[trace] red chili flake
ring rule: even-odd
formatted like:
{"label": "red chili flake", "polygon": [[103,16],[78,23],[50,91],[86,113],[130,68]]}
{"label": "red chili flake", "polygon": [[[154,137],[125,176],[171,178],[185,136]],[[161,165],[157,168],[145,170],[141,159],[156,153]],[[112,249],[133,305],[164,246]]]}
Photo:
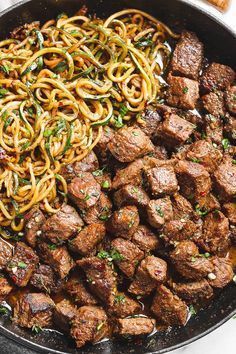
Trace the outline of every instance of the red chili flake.
{"label": "red chili flake", "polygon": [[204,197],[205,195],[206,197],[206,192],[200,192],[200,195]]}

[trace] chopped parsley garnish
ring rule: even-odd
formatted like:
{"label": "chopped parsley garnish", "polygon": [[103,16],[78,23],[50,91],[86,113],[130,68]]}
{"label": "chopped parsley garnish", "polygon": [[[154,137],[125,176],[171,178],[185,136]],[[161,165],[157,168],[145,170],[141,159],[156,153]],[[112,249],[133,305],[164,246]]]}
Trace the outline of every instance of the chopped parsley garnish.
{"label": "chopped parsley garnish", "polygon": [[34,332],[36,334],[40,333],[42,331],[42,327],[41,327],[37,325],[33,325],[31,329],[33,333]]}
{"label": "chopped parsley garnish", "polygon": [[195,163],[199,163],[202,161],[200,159],[196,158],[191,158],[191,161]]}
{"label": "chopped parsley garnish", "polygon": [[108,180],[105,180],[102,184],[102,188],[107,189],[110,187],[110,184]]}
{"label": "chopped parsley garnish", "polygon": [[104,326],[105,322],[101,322],[101,323],[97,325],[96,330],[98,331]]}
{"label": "chopped parsley garnish", "polygon": [[207,215],[209,211],[207,210],[209,209],[203,208],[205,207],[201,208],[200,207],[198,203],[195,207],[195,210],[198,215],[203,216]]}
{"label": "chopped parsley garnish", "polygon": [[21,261],[19,262],[18,262],[17,266],[22,269],[23,269],[27,268],[27,264],[25,262]]}
{"label": "chopped parsley garnish", "polygon": [[116,295],[115,298],[115,302],[118,303],[124,303],[126,301],[125,296],[126,295]]}
{"label": "chopped parsley garnish", "polygon": [[117,250],[113,249],[110,252],[110,253],[106,251],[102,250],[97,254],[97,257],[101,259],[106,259],[113,261],[120,261],[124,259],[124,258]]}
{"label": "chopped parsley garnish", "polygon": [[186,94],[188,91],[189,90],[188,87],[184,87],[183,89],[183,93]]}
{"label": "chopped parsley garnish", "polygon": [[120,114],[121,118],[125,118],[123,117],[128,113],[129,109],[123,104],[121,104],[119,112],[119,116]]}
{"label": "chopped parsley garnish", "polygon": [[93,176],[98,177],[98,176],[102,176],[104,171],[104,167],[103,169],[99,169],[92,172]]}
{"label": "chopped parsley garnish", "polygon": [[4,307],[6,306],[0,305],[0,315],[8,315],[9,313],[9,312],[8,308]]}
{"label": "chopped parsley garnish", "polygon": [[0,98],[2,98],[6,96],[6,95],[9,91],[7,89],[1,88],[0,89]]}
{"label": "chopped parsley garnish", "polygon": [[157,213],[162,217],[164,217],[164,214],[160,206],[156,206],[155,208]]}
{"label": "chopped parsley garnish", "polygon": [[97,255],[98,258],[102,259],[106,259],[110,257],[110,255],[107,251],[101,250],[103,251],[100,251]]}
{"label": "chopped parsley garnish", "polygon": [[49,243],[48,247],[50,250],[54,250],[58,247],[54,244],[52,244],[50,245]]}
{"label": "chopped parsley garnish", "polygon": [[232,163],[236,165],[236,159],[232,159]]}
{"label": "chopped parsley garnish", "polygon": [[124,259],[123,255],[122,255],[115,249],[114,248],[111,252],[111,256],[114,261],[122,261]]}
{"label": "chopped parsley garnish", "polygon": [[84,199],[84,201],[85,201],[89,200],[91,196],[88,194],[87,194]]}
{"label": "chopped parsley garnish", "polygon": [[192,315],[190,316],[195,316],[197,313],[193,305],[190,305],[189,308],[189,313]]}
{"label": "chopped parsley garnish", "polygon": [[229,140],[226,138],[222,140],[222,145],[225,151],[226,150],[229,148],[230,144]]}

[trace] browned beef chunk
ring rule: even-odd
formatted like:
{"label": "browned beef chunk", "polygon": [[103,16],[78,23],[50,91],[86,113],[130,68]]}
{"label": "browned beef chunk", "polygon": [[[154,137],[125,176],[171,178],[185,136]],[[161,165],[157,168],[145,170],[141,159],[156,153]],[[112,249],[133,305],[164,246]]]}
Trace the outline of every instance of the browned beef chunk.
{"label": "browned beef chunk", "polygon": [[12,248],[10,244],[5,241],[0,237],[0,270],[4,269],[10,259],[11,259],[12,255]]}
{"label": "browned beef chunk", "polygon": [[157,237],[148,227],[144,225],[139,225],[132,237],[132,242],[138,246],[142,251],[147,252],[153,251],[159,248],[159,241]]}
{"label": "browned beef chunk", "polygon": [[164,224],[162,235],[166,243],[170,244],[174,244],[177,242],[185,240],[191,239],[199,233],[200,233],[201,236],[201,230],[199,230],[198,225],[193,222],[193,221],[186,219],[182,219],[178,220],[172,220]]}
{"label": "browned beef chunk", "polygon": [[111,242],[111,246],[117,257],[115,257],[115,262],[122,272],[128,277],[132,277],[134,274],[136,268],[139,263],[144,257],[144,252],[139,249],[136,245],[129,241],[122,238],[116,238]]}
{"label": "browned beef chunk", "polygon": [[210,285],[215,288],[222,288],[232,281],[234,275],[231,262],[226,258],[213,257],[212,261],[214,268],[212,272],[208,276]]}
{"label": "browned beef chunk", "polygon": [[164,144],[172,148],[177,145],[183,144],[190,136],[192,134],[195,127],[192,123],[190,123],[186,120],[180,117],[176,114],[171,114],[167,113],[163,122],[160,126],[157,133],[158,137],[162,140]]}
{"label": "browned beef chunk", "polygon": [[173,291],[181,298],[190,304],[196,303],[198,304],[206,301],[212,298],[213,296],[213,290],[207,280],[203,279],[201,280],[192,282],[180,283],[173,283],[172,286]]}
{"label": "browned beef chunk", "polygon": [[166,198],[160,198],[155,200],[151,200],[148,205],[147,210],[147,216],[149,224],[155,228],[161,228],[164,224],[166,222],[172,219],[173,217],[173,211],[171,201],[169,197],[164,197]]}
{"label": "browned beef chunk", "polygon": [[180,188],[181,193],[187,198],[196,200],[203,195],[207,195],[211,188],[211,182],[210,175],[204,167],[198,163],[186,161],[179,161],[176,166],[175,170],[176,170],[177,177]]}
{"label": "browned beef chunk", "polygon": [[166,148],[162,145],[155,145],[154,150],[152,153],[148,154],[148,156],[152,156],[156,158],[156,159],[163,160],[167,160],[168,158],[168,154]]}
{"label": "browned beef chunk", "polygon": [[40,209],[36,208],[34,208],[28,213],[24,216],[25,221],[26,219],[25,228],[25,238],[28,244],[33,248],[35,248],[37,243],[37,239],[42,233],[41,229],[46,220],[45,216],[44,215]]}
{"label": "browned beef chunk", "polygon": [[114,130],[108,126],[105,126],[103,130],[100,138],[97,144],[94,149],[97,155],[102,161],[106,161],[107,157],[108,149],[108,144],[113,137],[114,133]]}
{"label": "browned beef chunk", "polygon": [[101,192],[100,198],[99,199],[97,203],[91,207],[87,209],[82,210],[81,215],[84,221],[88,224],[99,223],[103,223],[108,220],[111,214],[112,204],[109,198],[105,193]]}
{"label": "browned beef chunk", "polygon": [[39,261],[39,259],[32,249],[22,242],[18,242],[15,247],[14,254],[10,261],[8,263],[6,269],[10,277],[17,286],[22,287],[26,286],[28,283],[32,274],[34,271]]}
{"label": "browned beef chunk", "polygon": [[51,293],[55,293],[59,292],[62,288],[64,284],[63,283],[56,275],[51,267],[47,265],[41,264],[36,268],[36,269],[32,275],[31,279],[30,280],[30,285],[33,286],[39,290],[44,292]]}
{"label": "browned beef chunk", "polygon": [[191,203],[180,194],[178,193],[177,193],[172,196],[172,205],[173,209],[174,219],[188,219],[192,217],[194,212],[193,213],[193,209]]}
{"label": "browned beef chunk", "polygon": [[224,96],[223,92],[219,91],[214,91],[216,92],[211,92],[202,97],[203,106],[207,112],[211,114],[215,117],[217,117],[219,118],[225,114],[224,100]]}
{"label": "browned beef chunk", "polygon": [[147,108],[142,116],[142,121],[139,125],[141,129],[145,134],[151,138],[155,137],[156,131],[161,121],[161,117],[158,111],[152,109],[152,108]]}
{"label": "browned beef chunk", "polygon": [[85,209],[91,207],[96,204],[100,197],[101,189],[100,184],[98,183],[90,172],[81,172],[78,176],[74,178],[68,186],[68,192],[69,196],[74,203],[81,209]]}
{"label": "browned beef chunk", "polygon": [[142,159],[137,159],[137,160],[131,163],[126,167],[117,171],[112,183],[112,188],[114,189],[118,189],[125,185],[130,184],[136,185],[140,185],[142,181],[142,178],[141,173],[144,166],[144,163]]}
{"label": "browned beef chunk", "polygon": [[228,203],[225,203],[223,206],[223,210],[226,216],[229,220],[230,223],[234,225],[236,225],[236,202],[232,202]]}
{"label": "browned beef chunk", "polygon": [[169,75],[168,77],[168,81],[169,87],[167,91],[167,103],[171,106],[172,106],[185,109],[194,109],[196,105],[196,103],[199,97],[199,86],[197,81],[182,77],[180,77]]}
{"label": "browned beef chunk", "polygon": [[231,114],[236,115],[236,86],[232,86],[228,88],[225,95],[226,106],[228,110]]}
{"label": "browned beef chunk", "polygon": [[136,206],[126,206],[114,212],[110,218],[107,223],[107,231],[118,236],[130,239],[139,225],[139,217],[138,210]]}
{"label": "browned beef chunk", "polygon": [[1,274],[0,275],[0,303],[9,295],[13,288],[10,284],[8,280]]}
{"label": "browned beef chunk", "polygon": [[124,318],[128,316],[131,316],[135,314],[140,313],[141,309],[141,307],[139,303],[127,295],[123,293],[120,293],[116,295],[113,303],[108,309],[109,314],[113,315],[117,318]]}
{"label": "browned beef chunk", "polygon": [[75,317],[77,309],[76,308],[69,300],[65,299],[62,300],[56,304],[54,312],[53,319],[54,322],[58,328],[65,332],[69,332],[70,328],[70,324],[73,318]]}
{"label": "browned beef chunk", "polygon": [[206,216],[204,220],[203,226],[203,230],[202,234],[200,238],[196,237],[195,240],[199,246],[208,252],[220,255],[225,255],[227,252],[229,244],[229,223],[228,219],[224,215],[224,214],[219,211],[213,211]]}
{"label": "browned beef chunk", "polygon": [[75,303],[81,306],[86,305],[93,305],[97,304],[97,301],[93,295],[89,293],[82,281],[77,275],[74,275],[66,282],[65,287],[66,292],[69,294]]}
{"label": "browned beef chunk", "polygon": [[65,181],[69,181],[76,177],[82,172],[91,172],[97,170],[99,167],[98,159],[93,151],[92,150],[89,154],[80,161],[78,161],[72,164],[68,164],[61,167],[60,174],[67,180]]}
{"label": "browned beef chunk", "polygon": [[82,220],[74,208],[68,205],[64,205],[60,211],[48,218],[44,223],[42,227],[42,231],[44,236],[50,241],[54,243],[58,243],[59,244],[67,240],[74,234],[78,231],[77,230],[83,226],[83,222]]}
{"label": "browned beef chunk", "polygon": [[171,166],[160,166],[162,167],[157,167],[150,169],[146,171],[146,177],[149,188],[153,196],[161,196],[165,194],[174,194],[178,189],[178,184],[174,170],[175,169]]}
{"label": "browned beef chunk", "polygon": [[47,295],[43,293],[28,293],[20,297],[16,303],[14,310],[13,322],[17,324],[21,327],[31,328],[35,326],[43,328],[44,327],[50,327],[52,324],[52,319],[54,307],[54,303],[51,298]]}
{"label": "browned beef chunk", "polygon": [[230,158],[227,158],[220,164],[218,168],[215,172],[214,175],[215,184],[215,188],[219,196],[222,200],[226,200],[226,201],[230,199],[234,196],[236,195],[236,166]]}
{"label": "browned beef chunk", "polygon": [[132,185],[133,184],[129,184],[125,186],[124,186],[116,192],[115,191],[114,197],[114,201],[115,205],[119,208],[125,205],[135,205],[138,207],[146,207],[149,202],[149,198],[147,194],[141,187]]}
{"label": "browned beef chunk", "polygon": [[156,317],[160,320],[168,325],[183,325],[186,323],[188,315],[188,307],[178,296],[173,294],[170,290],[163,285],[160,285],[157,289],[151,308],[151,310]]}
{"label": "browned beef chunk", "polygon": [[103,301],[108,305],[113,303],[114,299],[114,295],[116,291],[116,278],[114,273],[111,267],[106,260],[95,257],[88,258],[84,258],[77,261],[77,264],[83,269],[86,274],[87,280],[91,291],[95,294]]}
{"label": "browned beef chunk", "polygon": [[226,136],[235,143],[236,141],[236,118],[231,116],[230,116],[228,117],[227,118],[227,122],[224,126],[224,130],[225,136]]}
{"label": "browned beef chunk", "polygon": [[71,326],[70,335],[75,339],[77,348],[79,348],[89,342],[95,343],[99,341],[103,338],[108,336],[109,332],[108,320],[107,316],[105,312],[101,307],[93,306],[82,306],[77,310],[76,315],[72,320]]}
{"label": "browned beef chunk", "polygon": [[10,34],[13,39],[22,41],[29,36],[30,32],[34,29],[39,29],[40,23],[39,21],[34,21],[34,22],[27,24],[25,24],[14,29]]}
{"label": "browned beef chunk", "polygon": [[142,295],[140,296],[148,295],[155,289],[158,284],[165,282],[167,274],[167,263],[163,260],[154,256],[149,256],[142,260],[142,261],[138,267],[136,272],[135,277],[128,290],[131,293],[135,295]]}
{"label": "browned beef chunk", "polygon": [[99,223],[95,223],[84,227],[77,235],[75,238],[70,241],[69,246],[72,251],[75,252],[79,253],[84,256],[89,254],[96,247],[98,243],[100,243],[105,236],[106,230],[104,224]]}
{"label": "browned beef chunk", "polygon": [[44,262],[52,267],[61,279],[63,279],[68,275],[70,271],[74,266],[74,262],[67,250],[68,249],[64,246],[60,246],[50,245],[46,243],[41,243],[39,246],[39,255]]}
{"label": "browned beef chunk", "polygon": [[198,199],[198,205],[200,209],[205,210],[209,212],[217,209],[217,210],[221,208],[220,204],[216,197],[211,193],[210,193],[205,196],[202,196],[202,197]]}
{"label": "browned beef chunk", "polygon": [[138,158],[143,156],[148,153],[153,151],[154,148],[148,136],[139,128],[133,127],[125,127],[118,130],[111,141],[107,144],[110,151],[115,158],[121,162],[131,162]]}
{"label": "browned beef chunk", "polygon": [[223,90],[225,89],[234,81],[235,77],[235,72],[228,66],[216,63],[211,63],[203,73],[202,77],[201,78],[201,89],[207,92],[217,89],[219,90]]}
{"label": "browned beef chunk", "polygon": [[207,259],[199,255],[199,251],[196,245],[191,241],[181,241],[176,247],[170,254],[170,258],[177,271],[184,277],[187,279],[199,279],[203,278],[212,272],[213,268],[212,264],[209,259]]}
{"label": "browned beef chunk", "polygon": [[190,78],[191,79],[198,80],[199,72],[201,68],[203,57],[203,44],[199,40],[196,35],[192,32],[188,32],[184,31],[181,35],[180,39],[175,48],[171,62],[171,69],[174,74]]}
{"label": "browned beef chunk", "polygon": [[154,319],[143,317],[137,317],[133,318],[117,319],[115,324],[114,333],[121,336],[134,336],[147,335],[152,333],[155,328],[156,323]]}

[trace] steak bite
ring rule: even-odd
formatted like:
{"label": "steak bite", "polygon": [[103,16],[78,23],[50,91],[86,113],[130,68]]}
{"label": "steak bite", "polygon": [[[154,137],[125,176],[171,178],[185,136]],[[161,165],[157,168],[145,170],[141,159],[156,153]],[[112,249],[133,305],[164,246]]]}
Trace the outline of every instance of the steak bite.
{"label": "steak bite", "polygon": [[94,148],[95,152],[99,158],[102,162],[107,160],[107,156],[109,151],[108,148],[108,144],[113,137],[115,132],[111,127],[107,126],[106,125],[103,129],[99,140]]}
{"label": "steak bite", "polygon": [[164,197],[166,198],[162,198],[154,200],[154,199],[149,202],[147,209],[147,216],[149,224],[155,228],[159,229],[160,228],[164,225],[164,223],[172,219],[173,217],[173,211],[171,201],[169,197]]}
{"label": "steak bite", "polygon": [[189,110],[195,109],[196,104],[199,97],[199,85],[197,81],[182,77],[180,77],[169,75],[168,78],[168,82],[169,86],[167,90],[167,104],[168,104],[175,107],[185,109],[191,109]]}
{"label": "steak bite", "polygon": [[174,194],[178,189],[178,184],[174,170],[175,169],[171,166],[159,166],[161,167],[157,167],[149,169],[145,172],[148,185],[151,192],[153,196],[161,196],[165,194],[169,194],[167,195]]}
{"label": "steak bite", "polygon": [[131,238],[137,228],[139,224],[139,217],[138,210],[136,206],[126,206],[114,212],[108,221],[106,225],[108,232],[117,236],[122,237],[129,239]]}
{"label": "steak bite", "polygon": [[144,167],[144,163],[143,159],[137,159],[126,167],[117,171],[113,179],[112,186],[113,189],[118,189],[128,184],[139,185],[141,184],[142,180],[142,171]]}
{"label": "steak bite", "polygon": [[223,92],[219,91],[214,91],[216,92],[211,92],[207,94],[202,97],[203,106],[207,112],[214,116],[212,119],[215,117],[219,118],[225,115],[226,109],[225,111],[224,100],[224,96]]}
{"label": "steak bite", "polygon": [[224,90],[229,86],[231,85],[235,78],[235,72],[228,66],[217,63],[211,63],[205,70],[201,78],[201,87],[203,91],[208,92],[214,90]]}
{"label": "steak bite", "polygon": [[74,252],[79,253],[84,256],[89,254],[89,253],[93,251],[97,244],[101,242],[105,236],[106,230],[104,224],[99,223],[95,223],[84,227],[77,235],[74,239],[70,240],[69,244],[69,248]]}
{"label": "steak bite", "polygon": [[8,274],[15,284],[20,287],[23,287],[27,285],[35,269],[37,264],[38,264],[39,260],[38,256],[35,253],[32,248],[28,247],[25,243],[21,242],[18,242],[15,247],[14,254],[10,261],[7,264],[6,270]]}
{"label": "steak bite", "polygon": [[97,300],[95,298],[86,288],[82,280],[76,275],[74,275],[66,282],[65,287],[65,291],[70,295],[74,302],[80,306],[87,305],[93,305],[97,304]]}
{"label": "steak bite", "polygon": [[227,258],[223,258],[215,257],[212,259],[212,263],[214,267],[213,271],[208,276],[210,285],[215,288],[223,288],[231,282],[233,278],[234,274],[231,263]]}
{"label": "steak bite", "polygon": [[58,278],[53,270],[50,266],[42,264],[40,264],[36,269],[32,275],[30,279],[30,285],[34,287],[38,290],[45,292],[49,294],[52,293],[56,293],[60,291],[64,285],[62,281]]}
{"label": "steak bite", "polygon": [[131,127],[125,127],[118,130],[114,135],[113,139],[108,143],[108,147],[113,156],[120,162],[131,162],[140,157],[141,157],[154,150],[154,147],[150,139],[141,129],[135,127],[129,126]]}
{"label": "steak bite", "polygon": [[167,274],[167,263],[163,260],[154,256],[149,256],[143,259],[138,267],[136,272],[135,277],[128,290],[131,293],[135,295],[142,295],[140,296],[148,295],[155,289],[158,284],[165,282]]}
{"label": "steak bite", "polygon": [[46,221],[46,219],[44,215],[41,210],[37,208],[33,208],[32,210],[25,215],[24,216],[25,221],[26,219],[25,228],[25,238],[28,244],[33,248],[35,248],[37,243],[37,239],[42,233],[41,228],[42,230],[42,227]]}
{"label": "steak bite", "polygon": [[236,86],[231,86],[226,90],[225,97],[226,106],[228,110],[231,114],[236,115]]}
{"label": "steak bite", "polygon": [[148,195],[141,187],[132,185],[133,184],[129,184],[124,186],[120,189],[114,193],[114,204],[115,204],[117,208],[119,208],[125,205],[135,205],[138,207],[146,207],[149,202],[149,197]]}
{"label": "steak bite", "polygon": [[161,119],[161,117],[157,110],[153,110],[152,108],[147,108],[144,113],[141,117],[142,121],[139,124],[140,128],[145,134],[151,138],[151,139],[155,137],[156,131],[160,123]]}
{"label": "steak bite", "polygon": [[99,183],[98,183],[90,172],[81,172],[77,177],[73,178],[71,182],[68,186],[68,194],[72,201],[81,209],[85,209],[91,207],[96,204],[100,197],[101,192],[101,188]]}
{"label": "steak bite", "polygon": [[155,234],[151,231],[151,229],[144,225],[139,225],[132,237],[132,242],[139,247],[142,251],[147,252],[153,251],[159,248],[159,240]]}
{"label": "steak bite", "polygon": [[128,277],[133,277],[136,268],[139,263],[144,257],[144,252],[140,250],[137,246],[128,240],[126,240],[122,238],[116,238],[111,242],[111,246],[116,256],[114,260],[117,265],[124,274]]}
{"label": "steak bite", "polygon": [[123,293],[118,293],[115,297],[113,304],[108,308],[108,313],[113,316],[117,318],[125,318],[125,317],[134,315],[141,312],[141,305],[136,301],[127,295]]}
{"label": "steak bite", "polygon": [[98,257],[92,257],[88,258],[84,258],[77,261],[78,266],[82,268],[85,272],[88,284],[92,292],[108,305],[113,303],[116,290],[116,279],[115,274],[110,266],[107,261],[103,259],[99,259]]}
{"label": "steak bite", "polygon": [[47,219],[42,226],[42,230],[43,234],[48,241],[59,244],[64,242],[68,240],[71,236],[77,232],[77,230],[83,226],[83,222],[82,220],[74,208],[68,205],[64,205],[58,212]]}
{"label": "steak bite", "polygon": [[41,328],[48,327],[52,326],[52,318],[55,305],[51,298],[47,295],[43,293],[29,293],[23,295],[18,299],[14,308],[13,322],[17,324],[21,327],[31,328],[36,326]]}
{"label": "steak bite", "polygon": [[11,286],[8,280],[1,274],[0,275],[0,303],[5,300],[5,298],[9,295],[13,288],[13,286]]}
{"label": "steak bite", "polygon": [[112,206],[112,204],[108,196],[103,192],[102,191],[99,199],[96,204],[89,208],[81,211],[81,216],[83,219],[85,223],[90,224],[99,223],[103,223],[108,220],[111,214]]}
{"label": "steak bite", "polygon": [[203,210],[207,212],[214,211],[215,211],[221,208],[221,206],[217,198],[211,193],[210,193],[205,196],[202,196],[202,197],[198,199],[198,203],[196,207],[195,205],[196,211],[199,207],[199,210]]}
{"label": "steak bite", "polygon": [[162,236],[164,240],[167,244],[174,244],[177,242],[186,240],[191,239],[195,236],[199,234],[201,235],[201,230],[199,230],[199,226],[192,221],[188,219],[182,219],[178,220],[170,220],[169,222],[165,223],[162,232]]}
{"label": "steak bite", "polygon": [[236,195],[236,166],[230,158],[226,158],[219,166],[217,170],[215,171],[214,176],[215,188],[220,198],[221,199],[226,201],[231,199],[232,198]]}
{"label": "steak bite", "polygon": [[173,215],[175,220],[182,219],[190,219],[194,214],[194,212],[191,203],[179,193],[175,193],[171,198],[173,210]]}
{"label": "steak bite", "polygon": [[232,225],[236,225],[236,202],[228,202],[230,203],[226,203],[223,205],[223,209],[224,213],[229,220],[229,221]]}
{"label": "steak bite", "polygon": [[136,318],[132,318],[118,319],[115,322],[115,324],[114,333],[121,336],[135,336],[146,335],[150,334],[154,331],[156,323],[157,322],[153,319],[145,317],[134,317]]}
{"label": "steak bite", "polygon": [[77,311],[75,316],[71,322],[71,327],[70,334],[74,340],[75,338],[77,349],[89,342],[95,343],[99,341],[103,338],[108,336],[109,332],[108,320],[107,316],[105,312],[101,307],[95,306],[81,306]]}
{"label": "steak bite", "polygon": [[236,142],[236,117],[228,116],[226,117],[227,121],[225,125],[224,126],[224,130],[225,136],[227,136],[233,143],[234,146]]}
{"label": "steak bite", "polygon": [[177,44],[175,48],[171,62],[171,70],[173,74],[182,76],[187,77],[191,79],[198,80],[200,70],[202,65],[203,55],[203,44],[199,40],[197,36],[192,32],[182,32],[180,39]]}
{"label": "steak bite", "polygon": [[10,244],[5,241],[0,237],[0,270],[3,270],[11,258],[13,253],[13,249]]}
{"label": "steak bite", "polygon": [[171,285],[172,289],[178,296],[184,300],[189,304],[194,304],[194,303],[198,304],[207,301],[213,297],[213,290],[209,283],[206,279],[202,279],[202,280],[190,282],[182,283],[174,283]]}
{"label": "steak bite", "polygon": [[152,313],[156,316],[158,320],[160,320],[166,324],[171,326],[176,325],[185,325],[188,315],[188,307],[178,296],[173,294],[170,290],[163,285],[160,285],[157,289],[151,308]]}
{"label": "steak bite", "polygon": [[75,317],[77,309],[76,308],[69,300],[65,299],[62,300],[56,304],[53,316],[53,320],[56,325],[60,329],[64,332],[68,333],[70,330],[70,324],[73,318]]}
{"label": "steak bite", "polygon": [[70,271],[74,266],[75,265],[73,260],[68,252],[66,247],[62,246],[50,245],[46,243],[40,243],[39,248],[39,255],[40,257],[44,262],[52,267],[60,278],[60,279],[64,279],[69,273]]}

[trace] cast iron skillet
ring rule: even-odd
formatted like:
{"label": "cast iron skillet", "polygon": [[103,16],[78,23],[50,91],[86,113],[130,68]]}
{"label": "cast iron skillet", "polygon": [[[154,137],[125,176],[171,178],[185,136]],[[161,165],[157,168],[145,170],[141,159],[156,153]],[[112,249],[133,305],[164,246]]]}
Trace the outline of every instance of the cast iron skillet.
{"label": "cast iron skillet", "polygon": [[[208,58],[234,67],[236,62],[236,35],[217,19],[194,6],[189,4],[187,0],[120,0],[116,1],[108,0],[36,0],[25,0],[0,14],[0,36],[4,39],[14,27],[37,19],[43,22],[49,19],[54,18],[61,12],[65,12],[71,15],[77,11],[81,5],[86,4],[90,13],[96,13],[100,16],[107,16],[126,7],[138,8],[150,13],[167,24],[178,30],[185,28],[196,32],[205,45],[205,51]],[[229,319],[236,311],[236,286],[232,284],[221,292],[210,306],[196,316],[190,319],[185,327],[176,328],[166,332],[158,333],[140,342],[124,342],[116,340],[103,342],[93,346],[88,346],[77,352],[73,344],[69,339],[55,331],[44,331],[38,335],[34,335],[31,331],[27,331],[14,326],[8,319],[1,317],[0,322],[0,332],[6,336],[22,344],[38,351],[50,353],[78,353],[91,354],[104,353],[119,354],[136,352],[136,354],[153,353],[163,353],[188,344],[212,331]]]}

